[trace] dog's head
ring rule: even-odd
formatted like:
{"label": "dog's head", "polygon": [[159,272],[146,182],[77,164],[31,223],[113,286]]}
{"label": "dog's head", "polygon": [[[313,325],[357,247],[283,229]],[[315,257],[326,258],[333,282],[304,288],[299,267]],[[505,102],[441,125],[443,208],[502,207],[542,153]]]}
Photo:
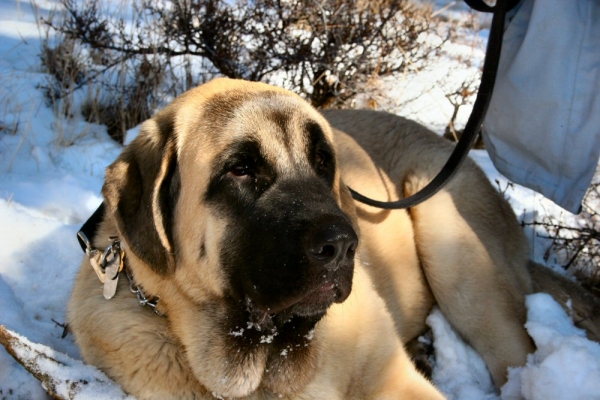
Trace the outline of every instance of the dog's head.
{"label": "dog's head", "polygon": [[349,194],[340,180],[331,130],[322,116],[295,94],[263,84],[219,79],[184,94],[142,126],[141,133],[108,169],[103,190],[109,212],[130,252],[159,277],[179,280],[179,286],[189,297],[200,301],[208,296],[228,298],[248,309],[255,324],[267,323],[271,315],[318,317],[334,302],[344,302],[351,290],[355,252],[358,242],[354,223],[342,209],[342,202],[350,203]]}

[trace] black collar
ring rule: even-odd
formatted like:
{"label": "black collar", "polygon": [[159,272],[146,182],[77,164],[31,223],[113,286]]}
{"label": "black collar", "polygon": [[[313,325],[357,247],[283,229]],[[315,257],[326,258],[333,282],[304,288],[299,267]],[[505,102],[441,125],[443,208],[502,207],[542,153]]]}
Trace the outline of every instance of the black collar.
{"label": "black collar", "polygon": [[[104,217],[105,207],[104,201],[100,205],[87,221],[83,225],[78,232],[77,237],[79,243],[81,247],[84,252],[88,249],[88,245],[91,245],[91,240],[93,240],[97,233],[99,228],[100,223]],[[83,233],[84,237],[88,239],[88,243],[86,243],[84,238],[81,237],[80,233]]]}

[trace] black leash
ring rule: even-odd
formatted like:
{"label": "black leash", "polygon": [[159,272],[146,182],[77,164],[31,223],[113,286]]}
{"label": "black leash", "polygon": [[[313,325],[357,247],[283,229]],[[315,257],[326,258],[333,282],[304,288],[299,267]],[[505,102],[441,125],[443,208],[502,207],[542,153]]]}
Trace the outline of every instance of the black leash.
{"label": "black leash", "polygon": [[497,0],[495,6],[491,7],[481,0],[464,0],[470,7],[480,12],[494,12],[487,46],[480,87],[470,116],[461,137],[457,143],[455,149],[442,169],[434,179],[420,191],[409,197],[391,202],[384,202],[371,199],[358,193],[352,189],[349,189],[354,199],[368,205],[384,209],[402,209],[412,207],[432,197],[450,181],[464,161],[478,136],[491,99],[497,72],[500,57],[506,13],[516,6],[520,0]]}

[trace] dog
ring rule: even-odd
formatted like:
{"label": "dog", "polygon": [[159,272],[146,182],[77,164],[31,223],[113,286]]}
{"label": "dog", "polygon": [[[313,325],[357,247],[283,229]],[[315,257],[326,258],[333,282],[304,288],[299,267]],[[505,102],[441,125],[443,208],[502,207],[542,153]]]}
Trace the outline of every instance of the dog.
{"label": "dog", "polygon": [[[483,357],[497,387],[506,381],[508,367],[523,365],[534,346],[523,326],[526,318],[524,296],[534,290],[527,244],[511,208],[470,160],[439,194],[410,210],[386,211],[353,202],[348,186],[379,200],[393,200],[413,194],[431,180],[453,147],[416,123],[392,115],[370,111],[316,111],[296,94],[270,85],[220,78],[186,92],[142,125],[140,134],[107,169],[103,192],[105,212],[92,243],[102,251],[118,238],[123,251],[121,278],[110,301],[103,298],[103,289],[86,256],[78,273],[68,308],[68,322],[85,361],[100,368],[127,392],[141,398],[220,398],[375,399],[394,398],[443,399],[443,395],[415,368],[403,346],[426,331],[425,318],[436,303],[453,326]],[[140,306],[134,292],[146,299],[158,299],[154,310]]]}

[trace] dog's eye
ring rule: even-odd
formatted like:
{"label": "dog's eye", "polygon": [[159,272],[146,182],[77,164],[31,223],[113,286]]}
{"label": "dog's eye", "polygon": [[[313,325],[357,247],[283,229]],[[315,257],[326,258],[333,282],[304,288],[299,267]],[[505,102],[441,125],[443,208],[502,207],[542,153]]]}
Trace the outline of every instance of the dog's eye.
{"label": "dog's eye", "polygon": [[331,155],[326,151],[322,150],[318,150],[316,153],[315,158],[315,163],[318,169],[326,169],[328,166],[331,159]]}
{"label": "dog's eye", "polygon": [[254,171],[253,170],[249,165],[245,164],[241,164],[234,166],[228,173],[236,177],[250,177],[254,175]]}

